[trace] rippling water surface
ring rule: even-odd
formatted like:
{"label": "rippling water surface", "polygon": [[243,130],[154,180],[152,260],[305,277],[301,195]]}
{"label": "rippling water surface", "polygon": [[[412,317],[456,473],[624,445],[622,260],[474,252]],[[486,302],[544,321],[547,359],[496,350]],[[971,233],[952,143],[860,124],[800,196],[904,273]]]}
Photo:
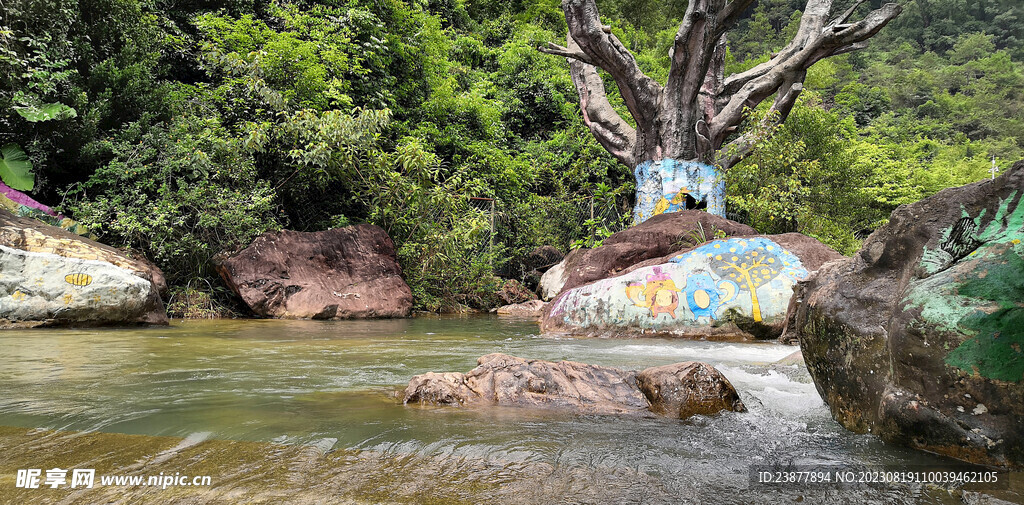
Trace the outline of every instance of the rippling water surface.
{"label": "rippling water surface", "polygon": [[[809,499],[829,503],[962,503],[976,495],[913,487],[856,490],[763,488],[747,483],[750,465],[777,464],[817,465],[834,464],[911,465],[949,463],[944,459],[883,444],[875,438],[847,433],[832,420],[803,367],[772,365],[796,349],[781,345],[653,339],[581,339],[538,337],[536,323],[487,317],[455,318],[422,317],[408,320],[327,322],[258,320],[175,322],[170,328],[7,331],[0,334],[0,434],[0,451],[16,455],[0,466],[0,499],[23,504],[26,499],[83,503],[120,499],[129,502],[294,503],[537,503],[763,503]],[[403,406],[394,394],[414,375],[430,371],[469,371],[479,356],[494,352],[551,360],[570,360],[635,369],[687,360],[711,362],[731,380],[751,412],[678,420],[566,414],[508,409],[469,409]],[[102,489],[68,494],[47,490],[12,490],[14,469],[45,464],[69,466],[91,464],[113,473],[176,471],[203,463],[214,484],[207,489]],[[1017,502],[1021,477],[1013,474],[1014,484],[1000,496]]]}

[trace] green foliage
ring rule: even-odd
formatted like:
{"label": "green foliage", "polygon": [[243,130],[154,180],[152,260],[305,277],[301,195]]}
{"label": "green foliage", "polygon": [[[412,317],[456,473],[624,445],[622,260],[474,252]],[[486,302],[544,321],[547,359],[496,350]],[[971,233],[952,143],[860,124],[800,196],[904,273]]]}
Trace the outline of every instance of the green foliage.
{"label": "green foliage", "polygon": [[32,165],[27,155],[17,144],[11,143],[0,147],[0,155],[2,155],[2,159],[0,159],[0,179],[9,186],[17,190],[26,191],[32,190],[35,182],[35,178],[32,172]]}
{"label": "green foliage", "polygon": [[[599,146],[583,122],[565,60],[536,52],[537,45],[565,39],[565,21],[558,1],[398,0],[184,2],[170,6],[150,0],[30,0],[7,3],[0,25],[0,177],[21,189],[31,188],[34,166],[36,199],[64,203],[62,210],[96,229],[108,243],[140,249],[164,268],[176,294],[174,310],[193,315],[219,313],[224,291],[212,273],[210,259],[216,252],[248,243],[257,233],[282,227],[309,231],[364,222],[382,226],[392,237],[419,310],[460,310],[506,303],[516,286],[493,275],[522,276],[521,258],[536,246],[593,247],[622,226],[632,207],[633,175]],[[778,131],[766,132],[755,154],[727,176],[729,212],[766,232],[803,231],[848,253],[896,207],[951,186],[985,179],[993,155],[1003,167],[1022,156],[1024,141],[1024,8],[1015,0],[915,0],[866,50],[822,61],[809,70],[804,98]],[[600,0],[602,19],[634,54],[643,70],[663,83],[668,74],[668,54],[687,1]],[[727,72],[739,72],[766,60],[792,37],[803,0],[761,0],[730,34]],[[633,121],[613,85],[608,98],[627,121]]]}
{"label": "green foliage", "polygon": [[[0,179],[13,188],[22,191],[31,191],[35,185],[35,176],[32,170],[32,165],[26,153],[16,144],[11,143],[3,146],[0,150],[1,157],[0,162]],[[16,112],[28,121],[33,123],[52,120],[69,119],[77,116],[77,111],[73,108],[60,103],[51,103],[38,107],[29,106],[21,107],[15,107]]]}
{"label": "green foliage", "polygon": [[267,181],[258,179],[252,159],[240,139],[229,134],[216,118],[184,116],[168,124],[148,126],[138,123],[130,125],[111,138],[95,143],[96,155],[111,159],[74,192],[82,197],[68,206],[77,219],[108,240],[140,250],[163,266],[171,284],[196,275],[209,276],[213,274],[210,260],[217,252],[246,244],[259,234],[279,226],[274,211],[274,194]]}
{"label": "green foliage", "polygon": [[215,287],[210,281],[204,278],[190,279],[186,284],[172,287],[166,305],[168,317],[186,319],[211,319],[237,317],[243,313],[233,308],[231,303],[231,298],[227,288],[222,286]]}
{"label": "green foliage", "polygon": [[[592,248],[601,246],[604,240],[609,237],[615,232],[625,228],[628,224],[631,215],[625,213],[615,216],[610,220],[601,215],[600,209],[614,208],[622,195],[624,187],[620,186],[614,189],[605,183],[597,183],[591,202],[591,217],[584,221],[583,226],[586,236],[576,240],[571,245],[571,249],[586,248]],[[598,213],[594,215],[594,208],[598,209]]]}
{"label": "green foliage", "polygon": [[[885,147],[858,140],[853,117],[844,118],[836,111],[826,112],[809,96],[800,101],[784,125],[773,132],[766,132],[752,155],[728,173],[729,208],[741,215],[754,227],[765,233],[782,233],[796,231],[812,236],[848,255],[859,247],[858,237],[880,225],[898,205],[915,201],[924,196],[920,185],[911,174],[907,166],[899,161],[899,154]],[[766,113],[758,111],[752,115],[752,122],[759,123]]]}
{"label": "green foliage", "polygon": [[31,106],[15,107],[16,112],[29,122],[36,122],[52,120],[70,119],[77,117],[77,111],[73,108],[60,103],[50,103],[37,107]]}

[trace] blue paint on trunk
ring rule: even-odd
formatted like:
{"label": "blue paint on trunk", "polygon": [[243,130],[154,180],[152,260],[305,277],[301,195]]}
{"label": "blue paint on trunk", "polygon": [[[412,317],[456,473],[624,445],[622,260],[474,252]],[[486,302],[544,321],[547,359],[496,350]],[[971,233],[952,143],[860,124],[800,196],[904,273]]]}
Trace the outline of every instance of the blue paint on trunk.
{"label": "blue paint on trunk", "polygon": [[667,158],[666,159],[645,161],[636,167],[634,172],[637,182],[637,199],[634,211],[634,224],[638,224],[658,214],[686,209],[687,194],[697,202],[705,202],[707,212],[725,218],[725,182],[719,167],[692,161],[683,161]]}

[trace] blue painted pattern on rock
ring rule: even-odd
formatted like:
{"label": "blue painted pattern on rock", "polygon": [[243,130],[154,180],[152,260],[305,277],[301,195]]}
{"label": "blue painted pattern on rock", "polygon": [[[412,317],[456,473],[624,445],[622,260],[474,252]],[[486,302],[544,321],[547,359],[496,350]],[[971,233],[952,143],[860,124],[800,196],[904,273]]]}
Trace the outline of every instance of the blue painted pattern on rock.
{"label": "blue painted pattern on rock", "polygon": [[674,257],[667,263],[638,269],[632,272],[569,290],[555,300],[549,317],[559,318],[562,325],[569,329],[587,329],[594,330],[611,328],[648,329],[684,333],[689,329],[709,326],[729,315],[746,317],[769,324],[779,322],[784,316],[796,282],[805,279],[808,274],[798,257],[770,239],[759,237],[716,240]]}

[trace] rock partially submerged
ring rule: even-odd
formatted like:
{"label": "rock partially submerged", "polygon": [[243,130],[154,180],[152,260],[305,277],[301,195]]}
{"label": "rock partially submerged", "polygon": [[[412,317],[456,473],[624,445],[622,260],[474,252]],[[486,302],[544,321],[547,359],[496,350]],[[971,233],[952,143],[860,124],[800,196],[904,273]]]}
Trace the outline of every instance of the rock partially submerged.
{"label": "rock partially submerged", "polygon": [[546,303],[540,300],[533,300],[516,304],[505,305],[496,309],[496,314],[503,316],[508,316],[530,318],[537,318],[542,315]]}
{"label": "rock partially submerged", "polygon": [[318,232],[301,232],[285,230],[263,234],[238,253],[219,259],[217,269],[225,281],[258,316],[295,319],[330,319],[408,317],[412,306],[412,292],[402,277],[392,241],[383,229],[376,226],[364,224]]}
{"label": "rock partially submerged", "polygon": [[896,209],[887,224],[871,235],[854,257],[827,265],[798,289],[793,324],[809,371],[835,419],[849,430],[874,433],[886,440],[976,463],[1024,466],[1024,178],[1024,162],[1019,162],[1000,178],[940,192],[933,197]]}
{"label": "rock partially submerged", "polygon": [[476,405],[497,405],[523,407],[560,408],[588,414],[655,414],[676,418],[685,418],[698,414],[709,415],[724,410],[742,412],[746,410],[729,381],[714,368],[704,363],[688,362],[662,366],[636,372],[569,361],[554,362],[526,359],[495,353],[479,358],[477,367],[467,373],[429,373],[413,377],[404,393],[404,403],[424,403],[459,406]]}
{"label": "rock partially submerged", "polygon": [[125,324],[164,324],[168,322],[161,295],[166,286],[162,272],[147,260],[129,258],[121,251],[36,220],[16,216],[0,208],[0,326],[110,325]]}
{"label": "rock partially submerged", "polygon": [[826,262],[843,257],[815,239],[796,233],[778,235],[734,237],[716,240],[660,258],[645,261],[625,270],[623,274],[565,291],[549,304],[542,322],[542,331],[597,334],[608,334],[649,332],[697,338],[732,339],[777,338],[782,332],[794,285]]}
{"label": "rock partially submerged", "polygon": [[798,350],[775,362],[774,365],[787,366],[792,366],[796,365],[801,366],[805,366],[805,363],[802,352]]}
{"label": "rock partially submerged", "polygon": [[683,362],[663,366],[647,368],[637,374],[637,385],[650,402],[650,410],[661,416],[684,419],[696,415],[710,415],[722,411],[744,412],[746,409],[732,385],[718,370],[708,364],[700,362]]}

